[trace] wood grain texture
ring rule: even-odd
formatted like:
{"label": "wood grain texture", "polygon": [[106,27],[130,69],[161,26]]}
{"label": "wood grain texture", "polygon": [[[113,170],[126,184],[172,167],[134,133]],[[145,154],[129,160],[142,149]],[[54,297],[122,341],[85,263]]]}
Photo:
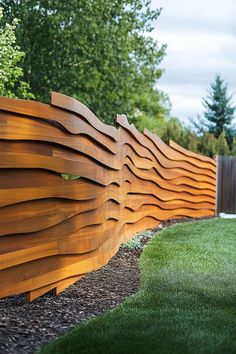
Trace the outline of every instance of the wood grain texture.
{"label": "wood grain texture", "polygon": [[[100,268],[116,253],[122,241],[143,230],[155,227],[162,221],[170,218],[212,216],[215,210],[216,166],[215,160],[187,151],[172,141],[168,146],[157,136],[146,130],[142,133],[129,123],[125,115],[118,115],[116,121],[117,127],[106,125],[86,106],[72,98],[53,92],[50,105],[29,101],[0,97],[0,278],[1,282],[0,297],[26,292],[28,300],[32,301],[36,298],[51,290],[58,294],[90,271]],[[62,174],[80,176],[73,180],[65,180]]]}
{"label": "wood grain texture", "polygon": [[218,156],[218,171],[217,185],[218,183],[217,190],[217,214],[221,213],[232,214],[236,214],[236,187],[235,189],[236,183],[236,156]]}

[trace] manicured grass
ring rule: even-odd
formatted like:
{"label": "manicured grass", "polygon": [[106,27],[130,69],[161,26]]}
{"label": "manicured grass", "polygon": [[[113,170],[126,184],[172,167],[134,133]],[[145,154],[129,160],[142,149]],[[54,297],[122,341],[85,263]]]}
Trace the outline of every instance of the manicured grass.
{"label": "manicured grass", "polygon": [[51,353],[121,354],[131,353],[140,354],[150,354],[192,353],[201,354],[220,353],[225,354],[236,353],[236,220],[216,219],[176,225],[164,230],[153,238],[143,252],[140,262],[142,274],[141,290],[116,309],[102,316],[96,318],[76,328],[63,337],[45,347],[40,354]]}

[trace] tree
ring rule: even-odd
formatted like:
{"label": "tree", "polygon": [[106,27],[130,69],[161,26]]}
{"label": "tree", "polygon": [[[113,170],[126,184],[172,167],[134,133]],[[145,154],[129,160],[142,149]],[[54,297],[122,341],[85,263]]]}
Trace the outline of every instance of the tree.
{"label": "tree", "polygon": [[198,140],[196,135],[191,129],[187,127],[177,118],[171,117],[167,122],[163,130],[163,134],[161,136],[163,140],[168,144],[171,139],[185,148],[195,152],[199,151],[198,150]]}
{"label": "tree", "polygon": [[183,147],[184,147],[189,150],[194,152],[198,152],[199,150],[199,143],[197,135],[191,129],[187,128],[185,128],[184,132]]}
{"label": "tree", "polygon": [[236,156],[236,138],[234,137],[233,139],[231,151],[231,155]]}
{"label": "tree", "polygon": [[29,84],[22,80],[23,75],[23,71],[19,64],[21,60],[24,56],[24,54],[19,48],[16,44],[16,39],[15,32],[17,24],[18,23],[16,19],[13,19],[12,24],[3,24],[3,11],[0,6],[0,95],[5,96],[11,97],[28,98],[33,98],[33,96],[30,92]]}
{"label": "tree", "polygon": [[224,131],[223,130],[218,139],[217,146],[217,154],[222,156],[223,155],[229,155],[229,148],[226,140]]}
{"label": "tree", "polygon": [[[47,102],[49,98],[49,91],[54,90],[73,96],[88,105],[99,116],[107,122],[112,122],[114,116],[118,113],[125,113],[135,120],[135,112],[142,111],[142,95],[152,95],[157,81],[162,73],[159,65],[165,53],[165,46],[161,46],[147,34],[152,30],[152,21],[157,19],[160,14],[159,10],[150,10],[150,0],[100,0],[69,0],[65,1],[53,0],[5,0],[0,2],[6,11],[8,22],[15,17],[20,19],[17,32],[17,39],[21,47],[26,53],[23,63],[24,75],[25,80],[30,82],[33,92],[38,100]],[[155,98],[156,110],[161,109],[162,98],[157,94]]]}
{"label": "tree", "polygon": [[198,147],[198,152],[202,154],[208,156],[212,158],[216,156],[218,152],[218,140],[211,134],[207,132],[206,132],[199,136],[198,137],[198,142],[199,140]]}
{"label": "tree", "polygon": [[224,130],[229,144],[230,143],[234,134],[234,128],[231,124],[234,117],[235,110],[235,106],[232,105],[232,95],[228,95],[228,88],[226,83],[221,79],[220,75],[216,75],[215,81],[210,85],[210,89],[207,97],[203,99],[203,104],[205,108],[205,111],[202,118],[198,115],[198,122],[195,122],[195,127],[197,127],[199,132],[207,131],[209,133],[214,135],[218,139]]}
{"label": "tree", "polygon": [[184,132],[184,130],[183,126],[178,118],[175,118],[173,117],[169,119],[165,127],[162,135],[162,139],[167,143],[169,143],[170,140],[172,140],[179,144],[182,144]]}
{"label": "tree", "polygon": [[167,120],[170,114],[171,106],[168,96],[162,92],[158,92],[154,89],[149,92],[142,95],[138,95],[137,100],[138,101],[134,103],[134,107],[140,107],[136,110],[133,121],[139,131],[143,131],[145,128],[160,136],[162,136],[164,132],[168,120]]}

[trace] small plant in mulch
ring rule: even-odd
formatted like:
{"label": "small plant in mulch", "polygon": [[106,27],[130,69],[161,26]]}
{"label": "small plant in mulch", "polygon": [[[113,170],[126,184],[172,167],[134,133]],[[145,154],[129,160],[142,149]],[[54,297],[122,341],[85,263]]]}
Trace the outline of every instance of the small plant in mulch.
{"label": "small plant in mulch", "polygon": [[154,235],[157,231],[157,229],[153,230],[149,230],[136,234],[135,236],[128,240],[122,243],[121,246],[124,249],[128,251],[137,250],[141,250],[144,246]]}

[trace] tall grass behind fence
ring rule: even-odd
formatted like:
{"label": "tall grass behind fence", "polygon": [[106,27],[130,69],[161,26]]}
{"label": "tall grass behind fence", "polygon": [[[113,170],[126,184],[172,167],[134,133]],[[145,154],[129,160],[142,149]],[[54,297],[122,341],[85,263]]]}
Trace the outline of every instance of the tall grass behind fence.
{"label": "tall grass behind fence", "polygon": [[173,142],[168,146],[157,136],[145,130],[143,134],[137,131],[133,125],[129,125],[125,115],[117,115],[117,127],[105,125],[83,104],[69,97],[53,92],[50,105],[29,101],[0,97],[0,285],[0,297],[26,292],[30,301],[52,289],[57,294],[78,280],[81,276],[106,264],[117,251],[121,242],[137,232],[157,226],[162,220],[179,217],[197,217],[214,215],[216,167],[214,160],[188,151]]}

